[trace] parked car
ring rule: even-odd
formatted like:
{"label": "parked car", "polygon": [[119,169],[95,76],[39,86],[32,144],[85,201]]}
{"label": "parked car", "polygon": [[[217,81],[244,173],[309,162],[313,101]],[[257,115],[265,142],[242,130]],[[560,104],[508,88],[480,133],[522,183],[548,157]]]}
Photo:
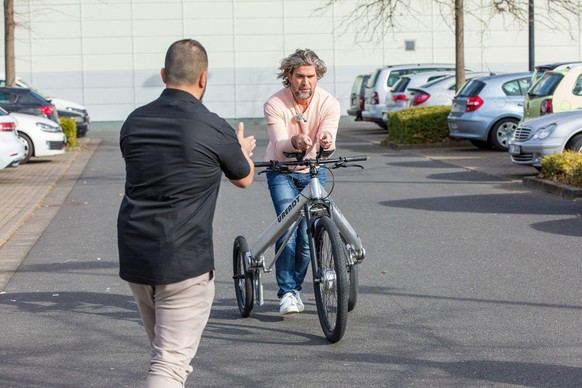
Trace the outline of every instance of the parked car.
{"label": "parked car", "polygon": [[29,114],[46,118],[58,123],[59,123],[58,115],[55,106],[39,95],[30,89],[15,87],[0,87],[0,106],[10,113],[15,112]]}
{"label": "parked car", "polygon": [[14,118],[8,114],[8,112],[0,108],[0,169],[17,166],[25,158],[25,149],[18,137],[16,131],[17,124]]}
{"label": "parked car", "polygon": [[577,152],[582,152],[582,111],[578,110],[547,115],[521,122],[518,126],[509,142],[509,152],[513,163],[524,165],[528,165],[540,169],[541,167],[541,159],[545,156],[569,150]]}
{"label": "parked car", "polygon": [[[418,87],[408,88],[406,92],[407,96],[407,100],[410,100],[410,106],[451,106],[456,90],[456,75],[451,75],[446,77],[434,80]],[[467,82],[474,78],[478,78],[495,74],[487,72],[466,72],[465,77],[465,82]]]}
{"label": "parked car", "polygon": [[531,86],[525,97],[523,121],[547,114],[582,109],[582,64],[575,64],[573,65],[564,65],[545,72],[537,82]]}
{"label": "parked car", "polygon": [[401,76],[391,89],[391,97],[385,101],[386,109],[383,113],[383,118],[384,122],[387,122],[387,113],[396,111],[407,108],[411,106],[411,101],[407,97],[407,89],[420,86],[432,81],[437,80],[454,74],[454,71],[425,72]]}
{"label": "parked car", "polygon": [[386,110],[385,100],[391,98],[391,92],[390,90],[401,76],[409,74],[414,74],[424,72],[455,70],[455,64],[411,64],[407,65],[401,65],[389,66],[377,69],[371,75],[366,85],[364,108],[362,115],[363,120],[373,122],[386,129],[386,124],[382,119],[383,112]]}
{"label": "parked car", "polygon": [[[37,89],[19,77],[16,77],[16,87],[27,88],[32,90],[55,106],[59,117],[67,117],[75,120],[77,129],[77,137],[81,137],[85,136],[89,129],[90,117],[85,106],[75,102],[63,99],[48,96]],[[5,87],[5,78],[4,74],[0,73],[0,87]]]}
{"label": "parked car", "polygon": [[16,121],[16,128],[18,137],[24,146],[24,157],[21,163],[25,163],[29,161],[31,157],[42,157],[63,154],[65,151],[66,137],[60,125],[51,120],[36,116],[14,112],[10,114]]}
{"label": "parked car", "polygon": [[487,148],[494,147],[500,150],[507,151],[507,145],[508,141],[523,115],[523,105],[524,97],[531,82],[532,72],[522,72],[497,75],[473,79],[466,83],[454,97],[452,105],[451,112],[448,117],[449,137],[467,139],[474,145],[480,148]]}
{"label": "parked car", "polygon": [[362,121],[362,111],[364,107],[365,87],[368,80],[370,76],[369,74],[364,74],[362,75],[358,75],[354,81],[352,88],[350,99],[350,107],[347,112],[349,116],[355,116],[355,121]]}
{"label": "parked car", "polygon": [[561,62],[557,63],[553,63],[549,64],[538,65],[534,67],[534,73],[532,77],[532,87],[546,72],[551,71],[561,66],[568,65],[572,65],[582,63],[582,62]]}

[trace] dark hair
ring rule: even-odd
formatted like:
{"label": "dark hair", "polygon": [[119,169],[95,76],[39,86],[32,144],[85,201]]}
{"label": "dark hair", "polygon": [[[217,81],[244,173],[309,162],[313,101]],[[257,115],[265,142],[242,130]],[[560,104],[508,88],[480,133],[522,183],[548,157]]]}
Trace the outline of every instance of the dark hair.
{"label": "dark hair", "polygon": [[327,70],[325,63],[310,49],[297,49],[294,53],[285,58],[281,61],[280,72],[277,76],[278,79],[282,79],[282,82],[285,87],[289,87],[290,85],[288,78],[298,67],[314,65],[316,70],[317,80],[321,79]]}
{"label": "dark hair", "polygon": [[208,58],[206,50],[198,41],[191,39],[184,39],[175,42],[170,46],[166,54],[165,61],[165,69],[166,83],[176,85],[192,85],[198,82],[200,76],[208,67]]}

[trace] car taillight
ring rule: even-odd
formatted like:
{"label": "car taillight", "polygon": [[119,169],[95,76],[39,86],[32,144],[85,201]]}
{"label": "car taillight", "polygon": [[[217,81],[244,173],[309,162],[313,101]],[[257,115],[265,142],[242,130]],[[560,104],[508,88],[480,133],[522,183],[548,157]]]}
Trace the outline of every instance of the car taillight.
{"label": "car taillight", "polygon": [[51,105],[47,105],[49,106],[42,106],[39,108],[40,110],[45,116],[50,117],[54,111],[55,109],[55,107]]}
{"label": "car taillight", "polygon": [[11,122],[7,122],[3,123],[0,123],[0,126],[1,132],[13,132],[16,128],[16,124]]}
{"label": "car taillight", "polygon": [[540,108],[540,115],[543,115],[553,113],[553,103],[551,98],[543,101],[542,102]]}
{"label": "car taillight", "polygon": [[370,102],[370,104],[377,105],[379,104],[379,96],[377,92],[374,92],[371,97]]}
{"label": "car taillight", "polygon": [[402,101],[406,101],[406,96],[403,94],[393,94],[392,96],[392,100],[395,102]]}
{"label": "car taillight", "polygon": [[475,111],[480,108],[483,104],[483,100],[478,96],[473,96],[475,97],[469,97],[466,102],[466,107],[465,112],[471,112]]}
{"label": "car taillight", "polygon": [[364,100],[362,96],[359,96],[358,99],[358,108],[363,110],[364,108]]}
{"label": "car taillight", "polygon": [[420,93],[414,95],[412,103],[412,106],[416,106],[421,104],[428,100],[430,96],[430,95],[422,93]]}

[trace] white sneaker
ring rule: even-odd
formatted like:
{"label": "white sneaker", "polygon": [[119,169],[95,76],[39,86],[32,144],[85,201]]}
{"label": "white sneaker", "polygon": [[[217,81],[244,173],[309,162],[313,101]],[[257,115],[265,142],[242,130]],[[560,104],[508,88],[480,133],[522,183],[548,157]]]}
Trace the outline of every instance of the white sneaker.
{"label": "white sneaker", "polygon": [[296,290],[294,290],[294,292],[297,304],[298,312],[303,312],[304,310],[304,305],[302,301],[300,296],[301,292]]}
{"label": "white sneaker", "polygon": [[284,294],[280,301],[280,314],[283,315],[295,313],[298,313],[299,311],[297,303],[297,300],[294,294],[294,293],[289,292],[289,293]]}

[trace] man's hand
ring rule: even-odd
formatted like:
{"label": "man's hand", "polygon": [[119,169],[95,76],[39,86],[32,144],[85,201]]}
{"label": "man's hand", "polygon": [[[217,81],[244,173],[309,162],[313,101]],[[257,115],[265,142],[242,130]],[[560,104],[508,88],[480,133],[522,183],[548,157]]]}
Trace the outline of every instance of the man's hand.
{"label": "man's hand", "polygon": [[302,134],[298,134],[291,137],[291,143],[293,147],[297,150],[303,151],[307,151],[312,145],[313,144],[311,139],[308,135]]}
{"label": "man's hand", "polygon": [[256,146],[256,140],[254,136],[244,137],[244,123],[239,121],[237,132],[237,137],[243,151],[249,158],[253,156],[253,151]]}
{"label": "man's hand", "polygon": [[325,150],[331,147],[333,143],[333,139],[331,134],[325,130],[319,138],[319,143],[321,148]]}

